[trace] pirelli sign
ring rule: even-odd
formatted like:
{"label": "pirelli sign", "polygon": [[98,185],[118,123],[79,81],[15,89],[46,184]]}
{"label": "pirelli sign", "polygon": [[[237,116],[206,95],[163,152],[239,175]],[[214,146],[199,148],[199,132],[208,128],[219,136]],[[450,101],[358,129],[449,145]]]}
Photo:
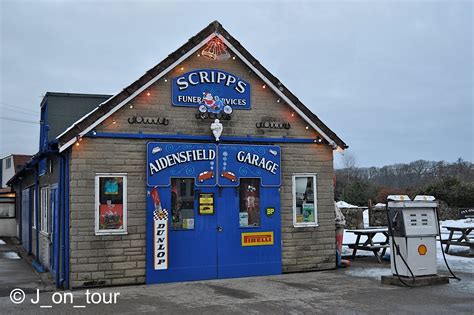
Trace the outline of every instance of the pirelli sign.
{"label": "pirelli sign", "polygon": [[273,231],[269,231],[271,232],[254,232],[242,233],[242,246],[256,246],[269,245],[273,245],[274,243],[274,236]]}

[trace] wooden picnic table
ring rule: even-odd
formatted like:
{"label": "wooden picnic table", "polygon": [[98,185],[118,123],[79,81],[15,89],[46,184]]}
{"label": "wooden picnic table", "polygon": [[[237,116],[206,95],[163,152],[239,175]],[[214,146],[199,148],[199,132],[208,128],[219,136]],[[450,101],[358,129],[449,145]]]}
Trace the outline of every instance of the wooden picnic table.
{"label": "wooden picnic table", "polygon": [[[442,241],[443,244],[446,244],[445,253],[448,253],[450,245],[466,246],[470,246],[470,253],[473,254],[474,252],[474,239],[469,239],[469,235],[474,229],[474,222],[471,226],[442,226],[450,232],[448,239]],[[461,236],[456,239],[453,239],[455,232],[460,232]]]}
{"label": "wooden picnic table", "polygon": [[[352,259],[355,259],[357,250],[363,250],[372,251],[376,257],[379,263],[381,263],[381,259],[385,254],[386,250],[389,246],[389,236],[387,227],[382,227],[378,228],[374,228],[358,229],[345,230],[348,232],[353,233],[357,236],[355,244],[350,244],[347,246],[353,250]],[[374,237],[378,234],[383,234],[386,240],[378,242],[374,241]],[[366,236],[367,240],[361,244],[360,242],[361,236]],[[379,254],[380,251],[382,251],[380,255]]]}

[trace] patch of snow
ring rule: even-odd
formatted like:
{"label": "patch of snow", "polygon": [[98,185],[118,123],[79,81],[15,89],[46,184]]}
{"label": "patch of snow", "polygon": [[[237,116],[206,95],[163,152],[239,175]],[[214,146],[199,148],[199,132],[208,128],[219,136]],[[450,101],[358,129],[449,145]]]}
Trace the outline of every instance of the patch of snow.
{"label": "patch of snow", "polygon": [[[445,254],[447,262],[453,272],[458,272],[474,274],[474,257],[470,256],[457,256],[464,254],[468,255],[470,250],[469,247],[461,246],[451,245],[449,251],[452,254]],[[348,247],[347,244],[354,244],[356,241],[356,235],[350,232],[344,231],[343,241],[344,247],[343,245],[342,256],[348,256],[352,255],[353,250]],[[437,244],[437,263],[438,269],[444,272],[448,271],[444,261],[442,249],[438,237]],[[466,226],[466,224],[470,224],[474,225],[474,223],[469,222],[470,219],[464,219],[462,220],[449,220],[440,222],[441,226],[449,225],[450,226]],[[372,271],[375,276],[380,277],[382,270],[387,270],[384,268],[368,268],[366,271],[354,276],[372,276]],[[371,251],[357,250],[357,256],[364,257],[369,256],[375,258]],[[385,241],[385,236],[379,233],[374,237],[374,241]],[[446,239],[449,233],[447,229],[442,227],[441,230],[442,239]],[[363,243],[368,238],[362,236],[359,242]],[[390,255],[390,248],[388,248],[385,253]],[[454,235],[462,235],[459,233],[454,233]],[[446,245],[443,244],[444,249]]]}
{"label": "patch of snow", "polygon": [[352,205],[344,201],[339,201],[335,204],[340,208],[359,208],[358,206]]}
{"label": "patch of snow", "polygon": [[467,218],[469,219],[453,220],[440,221],[440,226],[444,228],[445,227],[457,227],[462,228],[466,227],[470,228],[474,228],[474,219],[472,218]]}
{"label": "patch of snow", "polygon": [[391,275],[391,270],[389,266],[385,266],[383,267],[355,268],[351,268],[349,267],[346,272],[346,274],[353,276],[360,277],[369,278],[367,277],[374,278],[381,278],[381,276],[387,276]]}
{"label": "patch of snow", "polygon": [[[448,264],[453,272],[459,271],[457,272],[469,273],[474,274],[474,267],[473,269],[474,261],[474,257],[457,256],[449,254],[445,254]],[[445,271],[448,271],[444,261],[443,256],[439,242],[437,242],[437,261],[438,269]],[[469,253],[469,247],[456,246],[450,246],[449,251],[453,253]]]}
{"label": "patch of snow", "polygon": [[21,258],[17,253],[13,252],[3,252],[1,256],[2,258],[9,259],[21,259]]}
{"label": "patch of snow", "polygon": [[363,212],[363,216],[364,228],[370,227],[369,226],[369,214],[368,210],[364,210]]}
{"label": "patch of snow", "polygon": [[6,244],[5,241],[4,242],[1,238],[0,241],[0,245],[5,245]]}

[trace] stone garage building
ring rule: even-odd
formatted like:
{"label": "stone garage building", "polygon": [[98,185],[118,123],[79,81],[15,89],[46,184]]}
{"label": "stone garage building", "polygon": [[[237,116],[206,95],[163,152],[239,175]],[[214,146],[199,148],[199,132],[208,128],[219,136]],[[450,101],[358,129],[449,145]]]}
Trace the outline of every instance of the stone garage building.
{"label": "stone garage building", "polygon": [[[334,198],[333,189],[333,150],[344,150],[348,146],[304,105],[217,22],[213,22],[140,78],[112,97],[102,100],[46,144],[25,169],[10,181],[20,197],[23,192],[27,201],[18,200],[24,215],[22,240],[37,257],[38,268],[50,270],[60,288],[106,285],[153,283],[275,274],[290,272],[329,269],[335,267]],[[46,220],[50,226],[41,234],[47,240],[37,245],[32,225]],[[41,193],[48,186],[54,194]],[[38,245],[49,249],[33,251]],[[101,96],[90,96],[99,101]],[[54,115],[50,109],[45,115]]]}

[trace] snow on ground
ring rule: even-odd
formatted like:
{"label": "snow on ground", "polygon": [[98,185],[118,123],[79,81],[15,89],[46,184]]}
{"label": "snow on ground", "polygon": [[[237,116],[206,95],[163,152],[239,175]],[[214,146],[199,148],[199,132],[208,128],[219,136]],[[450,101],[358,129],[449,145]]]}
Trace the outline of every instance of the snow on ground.
{"label": "snow on ground", "polygon": [[443,231],[443,230],[447,233],[448,233],[447,229],[443,228],[443,227],[447,226],[452,227],[469,227],[474,228],[474,218],[467,218],[469,219],[453,220],[440,221],[441,230]]}
{"label": "snow on ground", "polygon": [[6,252],[3,252],[0,254],[0,258],[11,259],[21,259],[21,258],[18,254],[14,252],[9,252],[10,251]]}
{"label": "snow on ground", "polygon": [[[452,245],[449,250],[450,254],[445,254],[447,262],[453,272],[474,273],[474,257],[470,256],[469,255],[470,248],[466,246],[456,246]],[[441,236],[443,240],[448,238],[449,232],[444,226],[474,226],[474,220],[470,219],[465,219],[461,220],[449,220],[440,222],[441,230]],[[381,275],[390,274],[390,269],[383,265],[379,268],[368,268],[364,271],[357,270],[357,276],[367,276],[380,277]],[[437,243],[437,261],[438,269],[442,271],[448,271],[444,261],[443,254],[439,240]],[[356,235],[350,232],[345,231],[344,234],[343,244],[354,244],[356,240]],[[369,251],[357,250],[357,257],[367,256],[375,258],[373,253]],[[342,256],[351,256],[353,250],[344,245]],[[385,241],[385,236],[379,233],[374,237],[374,241]],[[387,249],[386,253],[386,257],[389,261],[390,249]],[[360,242],[364,242],[367,238],[362,236]],[[456,233],[453,235],[460,235],[460,233]],[[442,248],[445,248],[444,243]]]}
{"label": "snow on ground", "polygon": [[1,238],[0,241],[0,245],[5,245],[6,244],[5,241],[4,242]]}
{"label": "snow on ground", "polygon": [[369,212],[368,210],[364,210],[363,213],[363,217],[364,227],[369,227]]}

